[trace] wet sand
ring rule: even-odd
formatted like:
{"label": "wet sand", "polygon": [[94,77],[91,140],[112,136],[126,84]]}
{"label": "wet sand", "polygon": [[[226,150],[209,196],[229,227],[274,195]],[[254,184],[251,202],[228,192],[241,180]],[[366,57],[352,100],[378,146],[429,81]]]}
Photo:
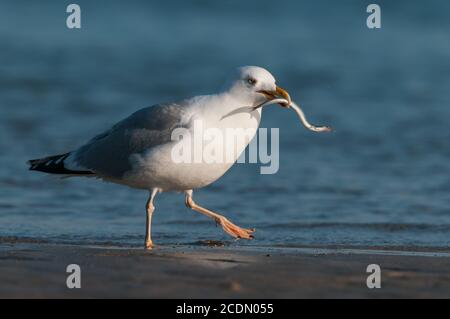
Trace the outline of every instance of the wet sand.
{"label": "wet sand", "polygon": [[[303,298],[450,298],[450,252],[425,250],[421,252],[406,250],[355,249],[338,247],[320,248],[243,248],[179,246],[159,247],[151,251],[126,248],[86,247],[15,242],[0,244],[0,298],[7,298],[121,298]],[[379,264],[382,272],[381,289],[368,289],[366,285],[366,267],[370,264]],[[68,264],[78,264],[81,268],[81,289],[67,289],[66,284],[66,268]]]}

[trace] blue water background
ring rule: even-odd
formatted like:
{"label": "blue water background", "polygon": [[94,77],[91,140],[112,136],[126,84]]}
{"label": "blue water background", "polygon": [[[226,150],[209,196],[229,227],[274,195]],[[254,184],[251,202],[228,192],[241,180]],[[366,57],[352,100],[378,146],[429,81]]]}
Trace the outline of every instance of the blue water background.
{"label": "blue water background", "polygon": [[261,175],[257,164],[236,165],[221,179],[209,187],[195,192],[196,201],[225,215],[241,226],[257,228],[256,240],[233,242],[207,218],[184,208],[182,194],[163,194],[157,198],[153,229],[155,242],[162,244],[187,244],[205,240],[220,240],[232,245],[288,246],[317,245],[450,246],[450,1],[378,1],[382,9],[382,29],[370,31],[366,26],[366,1],[76,1],[82,7],[82,30],[68,30],[65,25],[67,3],[59,1],[4,1],[0,3],[0,239],[9,240],[13,237],[77,244],[106,244],[140,246],[143,240],[146,192],[88,179],[59,179],[28,171],[25,161],[32,158],[69,151],[139,108],[163,101],[173,101],[194,95],[216,92],[231,69],[241,65],[258,65],[267,68],[303,107],[311,122],[331,125],[337,130],[331,134],[317,134],[304,130],[291,112],[273,106],[263,111],[262,127],[280,128],[280,169],[276,175]]}

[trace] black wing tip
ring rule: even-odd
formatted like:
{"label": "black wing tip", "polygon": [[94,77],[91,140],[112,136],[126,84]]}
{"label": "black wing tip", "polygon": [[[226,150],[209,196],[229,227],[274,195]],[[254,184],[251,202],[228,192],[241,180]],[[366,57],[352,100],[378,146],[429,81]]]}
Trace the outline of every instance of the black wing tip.
{"label": "black wing tip", "polygon": [[35,169],[37,165],[40,160],[41,159],[31,159],[33,160],[29,160],[25,163],[30,166],[29,169],[29,170],[33,170]]}
{"label": "black wing tip", "polygon": [[39,159],[33,159],[26,162],[30,166],[28,170],[34,171],[38,171],[51,174],[78,175],[92,175],[96,173],[89,171],[75,171],[68,169],[64,167],[64,160],[71,154],[66,152],[65,154],[56,155],[43,158]]}
{"label": "black wing tip", "polygon": [[33,160],[29,160],[25,163],[28,165],[29,165],[29,170],[38,170],[39,164],[39,162],[45,160],[43,159],[31,159]]}

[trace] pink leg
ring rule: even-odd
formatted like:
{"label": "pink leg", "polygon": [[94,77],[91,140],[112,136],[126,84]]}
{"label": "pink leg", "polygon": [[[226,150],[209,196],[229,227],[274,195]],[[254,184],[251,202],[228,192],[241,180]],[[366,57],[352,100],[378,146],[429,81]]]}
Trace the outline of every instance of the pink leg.
{"label": "pink leg", "polygon": [[238,239],[241,238],[247,239],[251,239],[254,237],[251,235],[256,229],[248,229],[242,228],[232,223],[225,217],[200,206],[195,203],[192,198],[192,191],[185,191],[185,203],[187,207],[193,210],[203,214],[215,220],[217,224],[220,224],[224,231],[233,237]]}
{"label": "pink leg", "polygon": [[145,245],[145,249],[152,249],[153,247],[153,243],[151,237],[151,228],[152,216],[155,209],[154,204],[153,206],[153,201],[155,197],[158,192],[158,189],[153,189],[150,193],[149,199],[148,200],[146,204],[146,211],[147,215],[146,222],[146,228]]}

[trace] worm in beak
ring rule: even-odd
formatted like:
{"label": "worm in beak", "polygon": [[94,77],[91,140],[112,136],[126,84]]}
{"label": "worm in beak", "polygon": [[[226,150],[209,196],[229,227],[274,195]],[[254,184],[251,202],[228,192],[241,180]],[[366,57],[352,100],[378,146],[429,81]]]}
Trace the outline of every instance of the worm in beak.
{"label": "worm in beak", "polygon": [[287,91],[277,86],[276,87],[275,91],[263,90],[258,91],[258,93],[264,94],[267,99],[267,101],[255,107],[254,109],[256,109],[268,104],[277,103],[283,107],[289,107],[292,102],[290,96]]}

